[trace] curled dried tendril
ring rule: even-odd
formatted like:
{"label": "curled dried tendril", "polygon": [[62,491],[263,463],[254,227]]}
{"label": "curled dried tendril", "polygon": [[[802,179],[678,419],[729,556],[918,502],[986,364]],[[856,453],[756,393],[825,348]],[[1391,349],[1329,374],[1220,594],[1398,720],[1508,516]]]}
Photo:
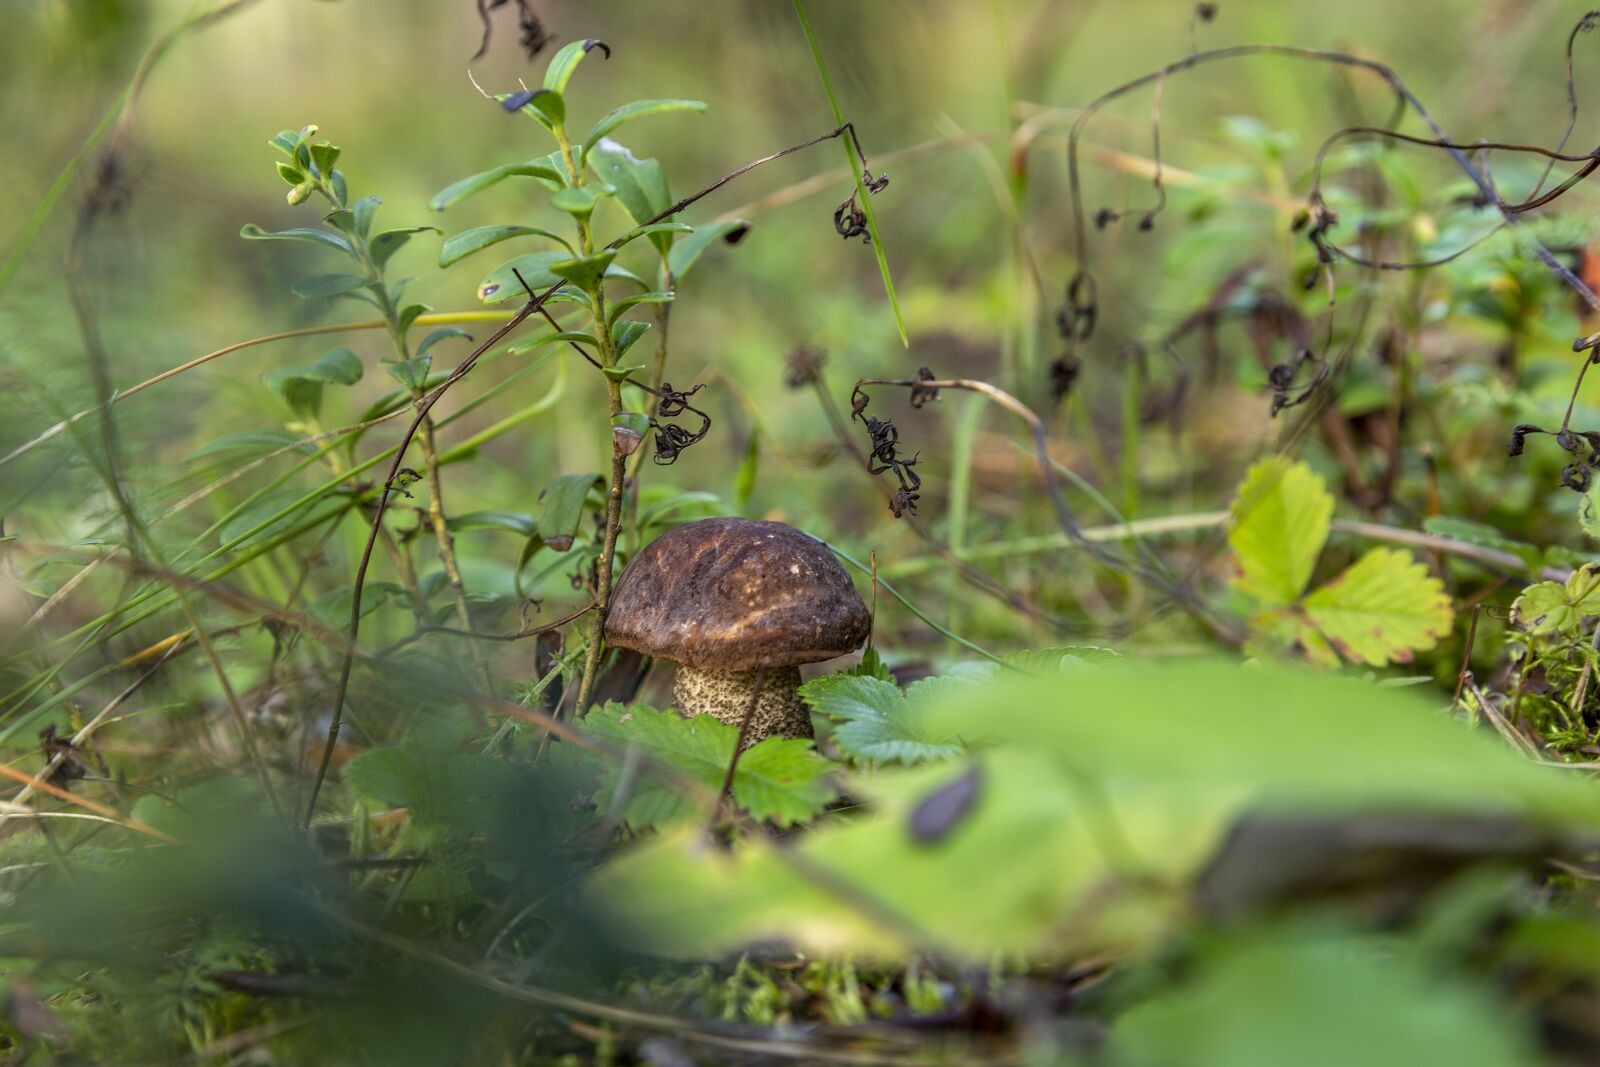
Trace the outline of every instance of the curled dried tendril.
{"label": "curled dried tendril", "polygon": [[[920,454],[907,458],[900,456],[898,431],[891,420],[878,418],[865,413],[871,398],[858,385],[851,397],[852,419],[861,421],[867,430],[871,444],[868,469],[870,474],[877,475],[892,471],[899,482],[899,487],[887,504],[892,514],[897,518],[916,513],[921,480],[913,469]],[[929,392],[936,396],[938,391],[923,389],[925,401]],[[925,367],[919,370],[919,380],[926,371]],[[927,373],[927,380],[932,378],[931,373]]]}
{"label": "curled dried tendril", "polygon": [[[670,465],[678,459],[682,452],[705,438],[713,422],[706,413],[689,403],[689,399],[705,386],[698,384],[685,391],[674,390],[669,382],[663,382],[660,390],[651,390],[658,397],[657,416],[649,423],[656,432],[653,462],[659,465]],[[674,418],[687,413],[700,417],[701,423],[697,430],[691,431],[681,425],[660,421],[666,418]]]}
{"label": "curled dried tendril", "polygon": [[913,408],[919,409],[932,401],[937,401],[940,397],[940,390],[936,387],[932,387],[922,383],[934,381],[935,377],[928,367],[924,366],[917,369],[915,376],[916,383],[911,387],[909,402]]}
{"label": "curled dried tendril", "polygon": [[549,33],[529,0],[479,0],[478,13],[483,27],[482,40],[479,48],[472,58],[474,62],[487,54],[492,38],[493,28],[489,13],[512,3],[516,5],[519,28],[519,45],[529,61],[533,60],[555,39],[553,34]]}
{"label": "curled dried tendril", "polygon": [[1534,435],[1547,435],[1555,437],[1561,448],[1573,457],[1573,462],[1563,468],[1561,482],[1563,486],[1579,493],[1587,492],[1593,480],[1593,472],[1600,467],[1600,431],[1577,431],[1564,427],[1554,430],[1548,430],[1532,424],[1519,424],[1513,428],[1507,450],[1508,456],[1515,457],[1523,454],[1527,437]]}
{"label": "curled dried tendril", "polygon": [[[1330,366],[1308,349],[1300,349],[1294,360],[1273,365],[1267,372],[1269,389],[1273,395],[1270,414],[1274,417],[1284,409],[1298,406],[1306,402],[1327,379],[1330,372]],[[1300,386],[1296,386],[1296,380],[1302,367],[1308,364],[1315,364],[1317,369],[1310,382]]]}
{"label": "curled dried tendril", "polygon": [[[833,217],[836,232],[846,240],[860,236],[864,242],[870,244],[871,238],[865,214],[857,202],[858,189],[836,208]],[[861,177],[862,182],[869,194],[875,195],[887,187],[889,180],[887,173],[875,176],[864,166]]]}
{"label": "curled dried tendril", "polygon": [[1068,285],[1063,305],[1057,310],[1056,321],[1060,334],[1069,341],[1083,341],[1088,339],[1094,331],[1098,313],[1097,284],[1092,276],[1080,270]]}

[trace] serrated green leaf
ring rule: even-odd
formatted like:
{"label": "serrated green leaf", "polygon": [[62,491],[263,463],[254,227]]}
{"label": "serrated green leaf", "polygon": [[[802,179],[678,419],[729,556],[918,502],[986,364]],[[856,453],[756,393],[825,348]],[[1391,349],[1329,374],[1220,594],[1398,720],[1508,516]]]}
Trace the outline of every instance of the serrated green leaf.
{"label": "serrated green leaf", "polygon": [[[631,708],[612,703],[592,711],[580,721],[585,732],[621,747],[638,746],[644,755],[687,774],[712,791],[719,791],[738,740],[739,728],[704,715],[686,719],[674,712],[636,705]],[[767,737],[741,754],[734,775],[732,799],[755,818],[786,826],[806,822],[838,794],[830,776],[835,767],[816,753],[808,741]],[[638,778],[624,815],[635,828],[657,827],[698,814],[679,792],[647,776]],[[617,787],[619,768],[611,767],[606,788],[598,796],[601,805]]]}
{"label": "serrated green leaf", "polygon": [[670,111],[682,111],[705,112],[706,106],[705,102],[688,99],[648,99],[633,102],[619,106],[601,118],[592,129],[584,141],[586,147],[592,146],[623,124],[639,117]]}
{"label": "serrated green leaf", "polygon": [[676,280],[681,280],[692,268],[711,244],[720,237],[728,243],[736,243],[749,228],[749,223],[743,220],[730,220],[696,226],[691,234],[675,242],[668,253],[667,262],[670,274]]}
{"label": "serrated green leaf", "polygon": [[562,173],[548,164],[544,158],[519,163],[505,164],[458,180],[436,194],[430,201],[430,208],[437,211],[445,210],[450,205],[491,187],[509,177],[518,176],[533,177],[553,189],[563,188],[564,179]]}
{"label": "serrated green leaf", "polygon": [[1600,614],[1600,568],[1593,564],[1584,564],[1573,572],[1564,583],[1549,581],[1537,583],[1525,589],[1513,604],[1511,611],[1511,622],[1525,630],[1538,634],[1560,633],[1570,636],[1578,632],[1584,618]]}
{"label": "serrated green leaf", "polygon": [[438,263],[439,267],[447,267],[476,252],[506,240],[526,236],[540,236],[554,240],[571,252],[571,246],[565,239],[549,230],[521,225],[488,225],[467,230],[447,238],[441,247]]}
{"label": "serrated green leaf", "polygon": [[959,739],[952,734],[930,731],[924,718],[918,713],[908,693],[903,693],[893,682],[867,676],[838,674],[815,679],[802,685],[799,693],[815,710],[838,722],[832,737],[841,752],[854,759],[876,763],[924,763],[952,758],[964,751]]}
{"label": "serrated green leaf", "polygon": [[550,270],[552,264],[571,260],[566,252],[540,252],[520,256],[501,264],[489,273],[478,286],[477,295],[482,303],[491,304],[526,296],[523,282],[537,292],[562,280]]}
{"label": "serrated green leaf", "polygon": [[354,249],[344,237],[326,230],[310,228],[293,228],[283,231],[269,232],[252,223],[244,225],[239,232],[242,238],[253,240],[282,240],[299,241],[318,244],[338,250],[348,255],[354,255]]}
{"label": "serrated green leaf", "polygon": [[1305,598],[1302,611],[1316,632],[1348,660],[1381,667],[1393,662],[1410,662],[1415,652],[1431,648],[1450,629],[1453,619],[1451,601],[1439,580],[1428,573],[1427,568],[1404,550],[1380,547],[1372,550]]}
{"label": "serrated green leaf", "polygon": [[1241,591],[1266,605],[1293,603],[1305,589],[1328,535],[1334,502],[1320,478],[1305,464],[1276,457],[1259,462],[1249,470],[1232,504],[1228,539],[1242,573],[1232,583]]}

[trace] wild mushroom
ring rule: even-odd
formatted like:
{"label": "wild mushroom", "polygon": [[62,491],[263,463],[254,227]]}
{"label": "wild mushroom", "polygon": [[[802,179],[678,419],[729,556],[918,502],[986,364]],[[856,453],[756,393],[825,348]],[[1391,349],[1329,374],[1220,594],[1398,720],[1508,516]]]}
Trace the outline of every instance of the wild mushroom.
{"label": "wild mushroom", "polygon": [[769,736],[811,738],[810,714],[796,691],[801,683],[798,665],[844,656],[861,645],[870,630],[870,614],[845,571],[823,543],[783,523],[718,517],[687,524],[663,534],[640,551],[627,566],[611,594],[604,634],[608,644],[677,663],[673,693],[679,710],[688,715],[706,714],[737,726],[745,716],[759,679],[760,693],[746,736],[747,746]]}

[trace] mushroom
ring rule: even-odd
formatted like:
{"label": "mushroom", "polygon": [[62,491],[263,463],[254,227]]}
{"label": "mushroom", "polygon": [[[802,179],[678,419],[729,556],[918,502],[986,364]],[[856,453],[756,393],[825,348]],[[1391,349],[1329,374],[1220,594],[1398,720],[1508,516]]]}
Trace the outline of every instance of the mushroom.
{"label": "mushroom", "polygon": [[766,737],[808,738],[813,736],[809,713],[797,690],[801,682],[798,665],[845,655],[862,645],[871,627],[870,614],[845,571],[822,541],[782,523],[734,518],[712,518],[682,525],[653,540],[626,566],[611,595],[603,633],[608,644],[678,664],[673,692],[678,709],[688,716],[705,714],[738,726],[750,708],[758,683],[760,692],[746,732],[746,747]]}

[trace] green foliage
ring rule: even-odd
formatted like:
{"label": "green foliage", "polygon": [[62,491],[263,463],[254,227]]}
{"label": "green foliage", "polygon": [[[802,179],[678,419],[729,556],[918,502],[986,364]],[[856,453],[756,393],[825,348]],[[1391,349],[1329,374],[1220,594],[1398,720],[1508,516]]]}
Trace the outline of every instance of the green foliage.
{"label": "green foliage", "polygon": [[[816,951],[895,959],[926,950],[980,959],[996,952],[1021,952],[1035,958],[1147,947],[1185,921],[1185,897],[1204,876],[1234,826],[1252,818],[1295,819],[1422,816],[1459,827],[1463,850],[1492,858],[1524,838],[1471,833],[1477,819],[1503,820],[1531,842],[1543,834],[1600,830],[1600,798],[1580,783],[1526,763],[1489,738],[1467,732],[1403,691],[1268,666],[1145,663],[1077,672],[1069,689],[1053,679],[1008,674],[989,685],[951,685],[928,711],[929,730],[961,737],[980,752],[966,770],[944,765],[871,774],[850,789],[870,801],[871,815],[817,827],[797,847],[806,862],[830,871],[835,883],[820,888],[780,854],[750,842],[729,855],[707,853],[685,832],[634,849],[601,871],[590,885],[642,943],[664,954],[715,954],[776,937]],[[1253,862],[1283,864],[1282,851],[1270,851]]]}
{"label": "green foliage", "polygon": [[[640,704],[627,707],[613,703],[590,712],[582,721],[584,732],[622,748],[637,748],[642,755],[688,777],[715,797],[721,787],[738,741],[739,728],[703,715],[687,718],[671,711],[660,711]],[[809,821],[837,796],[832,764],[817,754],[808,742],[774,737],[761,740],[739,756],[732,784],[733,800],[758,820],[770,820],[781,827]],[[624,765],[608,768],[606,782],[598,796],[602,805],[622,803],[623,818],[638,828],[659,827],[708,815],[670,783],[650,776],[624,778]]]}
{"label": "green foliage", "polygon": [[1395,946],[1345,931],[1270,928],[1243,930],[1208,947],[1194,975],[1182,986],[1134,1007],[1116,1023],[1109,1048],[1113,1062],[1130,1067],[1277,1067],[1290,1063],[1307,1067],[1344,1067],[1357,1063],[1379,1067],[1405,1067],[1420,1063],[1448,1063],[1472,1067],[1518,1067],[1534,1062],[1527,1025],[1496,1012],[1491,989],[1436,971],[1415,955],[1396,954]]}
{"label": "green foliage", "polygon": [[916,763],[941,761],[959,755],[964,750],[958,738],[951,735],[939,736],[928,729],[924,716],[924,702],[944,688],[938,680],[926,680],[912,684],[904,693],[891,681],[869,676],[841,674],[811,680],[800,688],[801,696],[816,710],[838,723],[831,736],[841,753],[854,760],[869,763]]}
{"label": "green foliage", "polygon": [[1512,605],[1511,618],[1513,623],[1534,634],[1559,634],[1570,637],[1576,634],[1586,618],[1600,614],[1600,566],[1586,564],[1573,572],[1564,583],[1551,581],[1537,583],[1526,588]]}
{"label": "green foliage", "polygon": [[1307,465],[1274,457],[1253,466],[1236,494],[1230,514],[1229,542],[1240,570],[1233,585],[1261,606],[1252,622],[1257,648],[1266,651],[1295,643],[1314,662],[1333,666],[1340,658],[1379,667],[1410,660],[1416,651],[1431,647],[1449,628],[1453,617],[1449,598],[1439,581],[1406,553],[1388,548],[1373,548],[1350,567],[1310,593],[1305,592],[1329,534],[1334,499]]}

